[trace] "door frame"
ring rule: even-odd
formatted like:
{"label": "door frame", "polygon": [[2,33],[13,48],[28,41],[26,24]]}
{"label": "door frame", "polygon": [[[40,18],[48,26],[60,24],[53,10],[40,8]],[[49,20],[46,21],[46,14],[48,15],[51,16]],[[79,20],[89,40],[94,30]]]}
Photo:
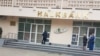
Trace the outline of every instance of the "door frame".
{"label": "door frame", "polygon": [[[33,23],[31,24],[31,27],[30,27],[30,38],[29,38],[29,43],[36,43],[36,35],[35,35],[34,42],[31,41],[32,37],[31,36],[32,35],[32,27],[33,25],[37,25]],[[37,30],[37,27],[35,27],[35,30]],[[35,32],[36,32],[36,31]]]}
{"label": "door frame", "polygon": [[[41,43],[37,43],[37,37],[38,31],[37,33],[38,29],[38,26],[41,25],[43,26],[43,29],[42,29],[44,32],[45,25],[43,24],[33,24],[35,23],[31,24],[30,32],[30,36],[29,43],[39,44]],[[32,29],[32,25],[36,25],[35,29],[36,27],[35,36],[34,42],[31,41],[32,37],[31,38]]]}
{"label": "door frame", "polygon": [[37,38],[38,31],[37,33],[38,29],[38,26],[41,25],[43,26],[43,29],[41,30],[43,30],[41,34],[43,33],[45,26],[44,28],[44,24],[36,24],[36,32],[35,39],[36,37],[35,42],[36,44],[40,44],[41,43],[37,43],[37,40],[38,36]]}
{"label": "door frame", "polygon": [[[73,26],[73,28],[76,27],[78,28],[78,33],[72,33],[72,36],[74,34],[78,36],[77,39],[78,37],[77,41],[77,44],[75,45],[71,44],[74,46],[78,46],[79,44],[79,39],[80,35],[79,37],[80,31],[80,26]],[[71,41],[72,43],[72,40]]]}

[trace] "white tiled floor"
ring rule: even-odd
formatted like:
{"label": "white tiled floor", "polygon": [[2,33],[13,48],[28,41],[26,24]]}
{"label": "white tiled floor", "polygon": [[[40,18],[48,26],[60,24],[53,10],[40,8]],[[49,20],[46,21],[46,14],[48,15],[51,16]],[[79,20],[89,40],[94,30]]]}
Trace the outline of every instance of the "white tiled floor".
{"label": "white tiled floor", "polygon": [[73,56],[71,55],[61,54],[55,53],[45,52],[32,50],[26,50],[22,49],[10,48],[0,47],[0,56]]}

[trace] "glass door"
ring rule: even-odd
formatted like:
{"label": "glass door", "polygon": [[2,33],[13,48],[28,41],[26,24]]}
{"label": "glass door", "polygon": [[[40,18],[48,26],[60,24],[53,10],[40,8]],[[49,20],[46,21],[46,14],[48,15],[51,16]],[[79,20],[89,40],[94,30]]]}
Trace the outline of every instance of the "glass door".
{"label": "glass door", "polygon": [[83,46],[83,35],[86,34],[87,36],[88,27],[80,27],[79,39],[79,46]]}
{"label": "glass door", "polygon": [[23,38],[24,36],[23,40],[27,42],[29,42],[30,36],[30,30],[31,24],[27,23],[25,23],[25,31],[23,33]]}
{"label": "glass door", "polygon": [[37,24],[37,28],[36,35],[36,43],[41,43],[42,41],[42,37],[43,39],[42,34],[44,30],[43,31],[44,27],[44,26],[40,24]]}
{"label": "glass door", "polygon": [[31,27],[31,31],[30,38],[30,42],[39,43],[41,43],[42,39],[42,34],[44,30],[42,29],[44,29],[44,25],[40,24],[32,24]]}
{"label": "glass door", "polygon": [[31,27],[31,36],[30,34],[31,38],[30,36],[30,42],[34,42],[35,44],[36,40],[36,24],[32,24]]}

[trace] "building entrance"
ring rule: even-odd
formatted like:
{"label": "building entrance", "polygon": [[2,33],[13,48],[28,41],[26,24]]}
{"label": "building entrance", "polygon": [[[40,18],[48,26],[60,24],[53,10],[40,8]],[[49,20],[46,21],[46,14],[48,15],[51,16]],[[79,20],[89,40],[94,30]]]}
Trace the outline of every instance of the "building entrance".
{"label": "building entrance", "polygon": [[73,24],[73,29],[72,40],[71,44],[72,42],[72,45],[77,46],[82,46],[83,44],[83,38],[82,38],[85,33],[87,36],[88,39],[90,35],[92,33],[94,33],[95,37],[96,37],[95,40],[95,48],[100,48],[100,43],[99,45],[100,41],[100,22],[95,22],[81,21],[74,21]]}
{"label": "building entrance", "polygon": [[81,46],[83,45],[83,35],[86,34],[88,39],[91,33],[94,33],[95,36],[96,32],[96,28],[94,27],[84,27],[78,26],[80,27],[73,27],[73,31],[72,40],[72,45]]}
{"label": "building entrance", "polygon": [[[18,32],[18,40],[19,40],[31,43],[41,43],[42,41],[42,37],[43,39],[42,34],[44,30],[45,32],[45,30],[49,33],[50,33],[51,25],[51,20],[35,19],[29,18],[19,18],[19,22],[18,27],[19,25]],[[49,38],[48,36],[48,40],[49,42]]]}

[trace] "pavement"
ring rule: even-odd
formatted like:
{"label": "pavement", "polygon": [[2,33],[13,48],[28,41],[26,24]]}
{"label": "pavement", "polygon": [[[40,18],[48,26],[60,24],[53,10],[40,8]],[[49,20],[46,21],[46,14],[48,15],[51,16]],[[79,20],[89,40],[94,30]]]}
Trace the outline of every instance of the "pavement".
{"label": "pavement", "polygon": [[64,54],[58,53],[46,52],[41,51],[31,50],[21,49],[13,48],[1,47],[0,48],[0,56],[73,56],[71,55]]}

